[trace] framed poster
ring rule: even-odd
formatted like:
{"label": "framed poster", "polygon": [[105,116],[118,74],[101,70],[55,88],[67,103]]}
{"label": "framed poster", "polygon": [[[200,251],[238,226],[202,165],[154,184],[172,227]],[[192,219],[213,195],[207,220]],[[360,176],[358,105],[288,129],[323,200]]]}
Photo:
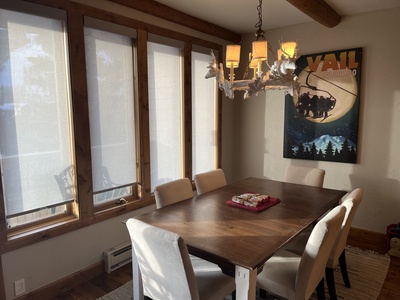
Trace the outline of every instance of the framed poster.
{"label": "framed poster", "polygon": [[300,84],[298,94],[285,95],[284,153],[284,157],[289,158],[352,163],[356,163],[357,159],[358,121],[359,111],[362,47],[352,49],[327,52],[300,56],[296,62],[297,67],[296,72]]}

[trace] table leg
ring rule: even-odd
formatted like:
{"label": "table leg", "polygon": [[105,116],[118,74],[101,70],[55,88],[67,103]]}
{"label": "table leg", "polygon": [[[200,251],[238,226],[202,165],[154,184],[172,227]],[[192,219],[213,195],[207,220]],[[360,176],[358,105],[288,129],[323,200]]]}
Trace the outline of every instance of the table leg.
{"label": "table leg", "polygon": [[236,300],[256,300],[256,288],[257,272],[256,268],[255,270],[249,269],[236,265],[235,268],[235,272],[236,294]]}
{"label": "table leg", "polygon": [[132,250],[132,262],[133,282],[133,299],[144,300],[143,288],[142,279],[137,259],[133,247]]}

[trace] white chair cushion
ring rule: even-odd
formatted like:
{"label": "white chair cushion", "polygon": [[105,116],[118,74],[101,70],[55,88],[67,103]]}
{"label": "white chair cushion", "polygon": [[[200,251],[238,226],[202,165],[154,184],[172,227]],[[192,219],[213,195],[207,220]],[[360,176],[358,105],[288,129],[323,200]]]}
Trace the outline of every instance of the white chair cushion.
{"label": "white chair cushion", "polygon": [[259,274],[257,278],[257,285],[262,288],[280,296],[289,299],[295,299],[295,283],[297,271],[301,260],[301,256],[288,251],[282,250],[278,250],[264,265],[262,273]]}
{"label": "white chair cushion", "polygon": [[223,299],[229,294],[236,289],[234,278],[223,274],[219,266],[215,264],[191,255],[191,260],[196,279],[197,286],[198,288],[200,299],[204,300],[215,299]]}

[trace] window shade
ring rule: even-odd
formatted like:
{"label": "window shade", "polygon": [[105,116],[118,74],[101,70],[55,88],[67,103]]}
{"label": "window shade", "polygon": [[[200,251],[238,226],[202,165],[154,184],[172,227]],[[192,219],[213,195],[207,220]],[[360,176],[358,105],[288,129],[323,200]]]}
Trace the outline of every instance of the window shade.
{"label": "window shade", "polygon": [[133,40],[129,37],[96,29],[85,27],[85,39],[87,67],[89,109],[92,159],[93,191],[97,192],[136,182],[136,155],[135,132],[134,97],[133,46]]}
{"label": "window shade", "polygon": [[0,143],[2,176],[6,213],[8,217],[72,200],[74,195],[63,191],[64,187],[58,185],[56,178],[67,168],[73,165],[71,124],[68,68],[64,30],[65,26],[64,22],[52,19],[5,10],[0,10]]}
{"label": "window shade", "polygon": [[151,182],[152,191],[158,185],[175,179],[182,178],[183,170],[182,139],[182,73],[180,49],[179,48],[148,42],[148,66],[149,88],[149,108],[150,130]]}
{"label": "window shade", "polygon": [[193,175],[215,169],[216,155],[216,124],[217,92],[216,81],[211,79],[205,79],[205,74],[211,60],[211,56],[206,54],[196,52],[192,52],[192,138],[192,171]]}

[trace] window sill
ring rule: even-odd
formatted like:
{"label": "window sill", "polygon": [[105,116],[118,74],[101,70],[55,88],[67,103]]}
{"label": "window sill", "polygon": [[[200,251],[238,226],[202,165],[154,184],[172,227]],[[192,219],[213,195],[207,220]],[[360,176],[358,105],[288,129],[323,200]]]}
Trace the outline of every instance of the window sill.
{"label": "window sill", "polygon": [[154,204],[154,200],[150,199],[144,200],[136,200],[122,205],[118,205],[114,207],[105,209],[96,213],[95,214],[84,219],[79,219],[73,216],[68,216],[35,226],[19,230],[14,230],[7,234],[7,240],[2,244],[0,244],[0,254],[15,250],[29,245],[71,232],[75,230],[101,222],[150,205]]}
{"label": "window sill", "polygon": [[12,242],[10,241],[16,240],[22,238],[28,237],[31,235],[35,235],[45,231],[54,229],[58,227],[66,226],[71,223],[79,221],[79,219],[73,216],[68,216],[66,217],[49,222],[43,223],[43,224],[27,228],[28,229],[16,230],[14,231],[8,235],[8,241]]}

